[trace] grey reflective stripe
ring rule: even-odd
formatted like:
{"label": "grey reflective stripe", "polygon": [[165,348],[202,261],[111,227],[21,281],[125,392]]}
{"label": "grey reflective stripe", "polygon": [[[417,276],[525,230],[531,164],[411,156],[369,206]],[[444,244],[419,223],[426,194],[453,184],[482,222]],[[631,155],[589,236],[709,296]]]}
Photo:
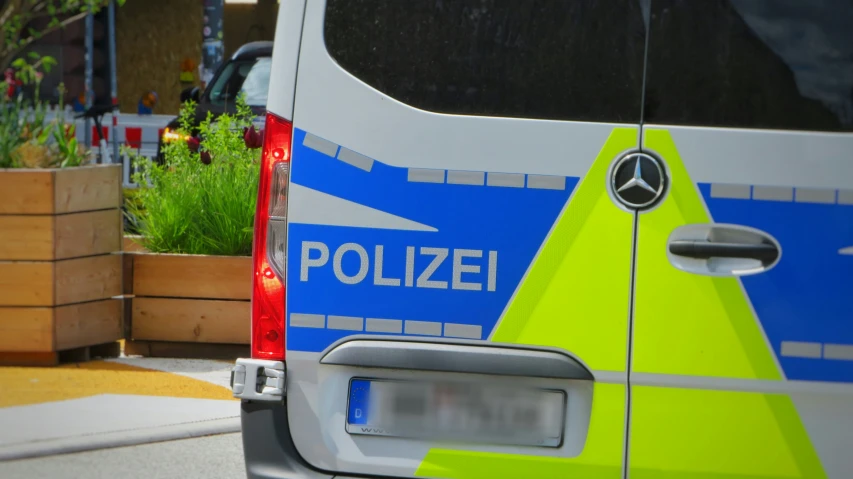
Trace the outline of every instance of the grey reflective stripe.
{"label": "grey reflective stripe", "polygon": [[535,189],[565,190],[566,184],[566,178],[561,176],[530,175],[527,175],[527,187]]}
{"label": "grey reflective stripe", "polygon": [[627,384],[627,373],[625,372],[608,371],[598,370],[592,370],[592,374],[596,382],[598,383]]}
{"label": "grey reflective stripe", "polygon": [[853,345],[811,342],[782,341],[781,356],[788,357],[794,357],[816,359],[853,361]]}
{"label": "grey reflective stripe", "polygon": [[371,332],[392,333],[396,333],[398,334],[403,332],[403,320],[388,319],[366,318],[366,331]]}
{"label": "grey reflective stripe", "polygon": [[756,200],[787,201],[793,201],[794,196],[792,187],[768,186],[754,186],[753,189],[752,198]]}
{"label": "grey reflective stripe", "polygon": [[751,188],[750,185],[720,184],[715,183],[711,185],[711,198],[718,198],[745,199],[750,199],[750,192]]}
{"label": "grey reflective stripe", "polygon": [[513,187],[523,188],[525,184],[525,174],[497,173],[488,173],[487,178],[487,185],[490,186]]}
{"label": "grey reflective stripe", "polygon": [[437,321],[403,320],[398,319],[364,318],[356,316],[350,316],[328,315],[328,323],[325,315],[290,313],[290,326],[310,328],[378,333],[441,337],[480,340],[482,339],[482,326],[454,323],[444,323]]}
{"label": "grey reflective stripe", "polygon": [[829,344],[824,344],[824,350],[823,355],[824,359],[837,360],[844,360],[853,361],[853,345]]}
{"label": "grey reflective stripe", "polygon": [[364,328],[364,320],[360,317],[338,316],[328,315],[328,329],[346,330],[357,331],[362,331]]}
{"label": "grey reflective stripe", "polygon": [[485,179],[485,172],[447,170],[447,183],[450,184],[475,185],[479,186],[484,185]]}
{"label": "grey reflective stripe", "polygon": [[409,168],[407,177],[409,182],[436,183],[444,183],[445,171],[443,170]]}
{"label": "grey reflective stripe", "polygon": [[801,203],[836,204],[848,205],[853,203],[853,190],[842,190],[785,186],[744,185],[713,183],[711,187],[711,198],[747,199],[766,201],[793,201]]}
{"label": "grey reflective stripe", "polygon": [[307,132],[303,141],[303,145],[326,155],[334,158],[338,150],[338,145],[332,142],[308,133]]}
{"label": "grey reflective stripe", "polygon": [[372,168],[374,160],[370,158],[343,147],[341,147],[337,157],[341,161],[361,169],[365,171],[370,172]]}
{"label": "grey reflective stripe", "polygon": [[444,337],[451,337],[473,339],[482,339],[482,327],[478,325],[469,325],[450,323],[445,323],[444,328]]}
{"label": "grey reflective stripe", "polygon": [[781,344],[781,356],[786,357],[815,358],[821,358],[821,354],[822,348],[821,343],[807,342],[783,341]]}
{"label": "grey reflective stripe", "polygon": [[851,247],[840,248],[838,253],[842,255],[853,255],[853,246],[849,246]]}
{"label": "grey reflective stripe", "polygon": [[294,327],[323,328],[325,327],[325,315],[290,313],[290,325]]}
{"label": "grey reflective stripe", "polygon": [[632,386],[656,386],[694,389],[740,391],[746,391],[766,393],[834,393],[853,394],[853,384],[847,383],[787,380],[743,379],[679,375],[672,375],[645,373],[631,373],[631,382]]}
{"label": "grey reflective stripe", "polygon": [[836,191],[828,189],[802,188],[796,188],[795,193],[795,202],[812,203],[818,203],[833,204],[835,203]]}
{"label": "grey reflective stripe", "polygon": [[441,336],[442,332],[442,323],[438,322],[432,322],[408,320],[405,323],[405,333],[407,334]]}

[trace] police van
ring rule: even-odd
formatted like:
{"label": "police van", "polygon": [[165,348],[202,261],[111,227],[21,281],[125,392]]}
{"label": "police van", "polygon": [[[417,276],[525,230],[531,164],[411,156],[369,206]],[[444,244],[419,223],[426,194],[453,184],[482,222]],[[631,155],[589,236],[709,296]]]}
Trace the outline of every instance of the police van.
{"label": "police van", "polygon": [[251,357],[236,361],[231,388],[241,402],[244,455],[249,478],[319,479],[333,477],[731,479],[777,478],[848,479],[853,471],[853,0],[580,0],[547,2],[496,0],[282,0],[276,30],[255,229]]}

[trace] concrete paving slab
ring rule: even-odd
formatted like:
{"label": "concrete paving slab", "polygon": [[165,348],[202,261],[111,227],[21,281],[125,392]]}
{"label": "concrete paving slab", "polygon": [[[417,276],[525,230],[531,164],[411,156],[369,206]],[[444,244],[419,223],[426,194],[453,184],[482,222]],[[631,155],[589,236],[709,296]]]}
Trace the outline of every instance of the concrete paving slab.
{"label": "concrete paving slab", "polygon": [[231,363],[226,361],[123,357],[113,360],[69,364],[54,368],[0,368],[0,461],[138,444],[239,431],[239,402],[232,397],[229,385]]}
{"label": "concrete paving slab", "polygon": [[8,479],[60,478],[67,479],[234,479],[246,477],[241,435],[237,434],[225,434],[214,436],[112,449],[4,462],[0,462],[0,478]]}
{"label": "concrete paving slab", "polygon": [[53,439],[154,427],[233,417],[240,417],[239,402],[224,400],[199,399],[103,394],[84,398],[0,409],[0,424],[5,425],[0,431],[0,446]]}
{"label": "concrete paving slab", "polygon": [[83,398],[0,409],[0,460],[55,454],[180,438],[239,431],[239,401],[103,394]]}

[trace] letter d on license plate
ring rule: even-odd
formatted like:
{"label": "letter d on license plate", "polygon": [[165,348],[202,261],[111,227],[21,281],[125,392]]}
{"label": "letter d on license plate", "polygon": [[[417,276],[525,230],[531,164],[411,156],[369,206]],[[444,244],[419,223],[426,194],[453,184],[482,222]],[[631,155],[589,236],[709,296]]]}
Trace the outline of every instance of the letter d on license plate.
{"label": "letter d on license plate", "polygon": [[347,411],[346,431],[351,434],[389,436],[437,440],[448,440],[509,445],[557,447],[561,445],[565,422],[566,396],[564,391],[527,388],[515,388],[478,383],[401,381],[368,379],[351,379]]}

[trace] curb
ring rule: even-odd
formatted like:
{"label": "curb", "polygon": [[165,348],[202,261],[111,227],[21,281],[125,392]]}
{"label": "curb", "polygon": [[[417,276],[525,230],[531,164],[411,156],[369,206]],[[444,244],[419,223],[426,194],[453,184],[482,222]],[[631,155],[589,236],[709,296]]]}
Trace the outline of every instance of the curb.
{"label": "curb", "polygon": [[4,447],[0,447],[0,462],[23,459],[129,446],[231,433],[241,432],[241,422],[240,417],[224,418],[149,428],[121,431],[89,436],[81,436],[34,442]]}

